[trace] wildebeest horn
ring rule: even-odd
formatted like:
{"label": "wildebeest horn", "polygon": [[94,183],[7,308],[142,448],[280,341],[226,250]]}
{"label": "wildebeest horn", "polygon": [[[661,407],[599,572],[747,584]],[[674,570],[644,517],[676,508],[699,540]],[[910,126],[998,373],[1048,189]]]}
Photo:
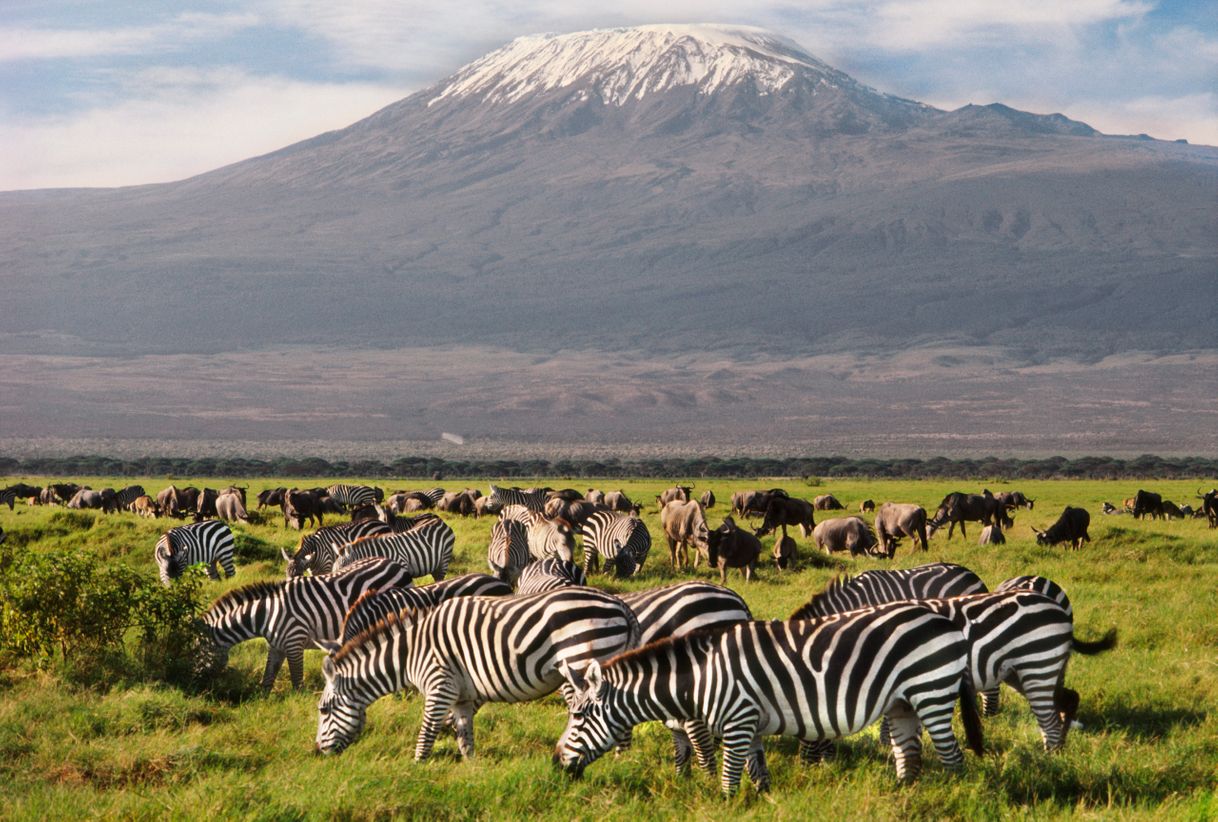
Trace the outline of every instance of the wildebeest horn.
{"label": "wildebeest horn", "polygon": [[284,560],[288,561],[292,561],[292,557],[287,553],[285,549],[281,546],[281,554]]}

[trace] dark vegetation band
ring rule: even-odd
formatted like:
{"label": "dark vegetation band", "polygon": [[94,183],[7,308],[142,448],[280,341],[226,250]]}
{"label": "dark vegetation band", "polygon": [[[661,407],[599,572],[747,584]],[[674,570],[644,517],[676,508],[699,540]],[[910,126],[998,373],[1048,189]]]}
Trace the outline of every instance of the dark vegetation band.
{"label": "dark vegetation band", "polygon": [[1171,479],[1218,475],[1218,457],[1161,457],[1147,454],[1132,458],[1098,456],[1013,459],[995,457],[902,459],[850,458],[840,456],[775,458],[709,457],[630,459],[468,459],[462,460],[431,457],[401,457],[388,461],[277,457],[273,459],[157,457],[120,459],[99,455],[62,457],[0,458],[0,475],[64,475],[241,477],[322,477],[345,476],[421,478],[504,477],[555,477],[624,478],[790,476],[816,480],[819,476],[915,479],[956,478],[1097,479]]}

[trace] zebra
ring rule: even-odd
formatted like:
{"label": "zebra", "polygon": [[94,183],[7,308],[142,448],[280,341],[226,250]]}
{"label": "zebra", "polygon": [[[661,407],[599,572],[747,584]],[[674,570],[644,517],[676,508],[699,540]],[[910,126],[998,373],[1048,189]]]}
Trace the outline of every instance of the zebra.
{"label": "zebra", "polygon": [[7,489],[0,490],[0,505],[7,505],[10,509],[10,511],[14,509],[17,496],[17,492],[14,490],[5,488]]}
{"label": "zebra", "polygon": [[1021,576],[1005,580],[996,588],[994,592],[1003,592],[1017,590],[1031,590],[1053,599],[1068,615],[1073,616],[1072,606],[1068,597],[1063,589],[1053,581],[1041,576]]}
{"label": "zebra", "polygon": [[154,554],[161,582],[168,587],[172,580],[180,576],[187,567],[199,563],[204,564],[209,577],[214,580],[220,579],[216,564],[222,567],[227,578],[235,575],[234,556],[234,537],[230,527],[225,523],[214,519],[172,528],[165,532],[156,543]]}
{"label": "zebra", "polygon": [[[916,602],[950,619],[964,631],[969,643],[970,673],[975,690],[995,693],[1004,681],[1026,698],[1038,722],[1046,752],[1061,749],[1078,705],[1078,693],[1064,687],[1065,670],[1072,651],[1092,655],[1111,649],[1116,643],[1115,628],[1098,641],[1086,642],[1074,638],[1072,616],[1054,599],[1031,590],[1013,590],[946,598],[923,599]],[[802,751],[807,759],[820,752]],[[798,611],[791,618],[801,618]]]}
{"label": "zebra", "polygon": [[492,526],[488,548],[487,559],[491,571],[497,578],[510,585],[516,584],[522,570],[534,559],[529,551],[527,532],[525,525],[517,520],[499,519]]}
{"label": "zebra", "polygon": [[[690,581],[637,592],[625,593],[618,595],[632,610],[640,626],[640,646],[659,640],[678,637],[699,630],[724,626],[753,618],[745,601],[731,589],[704,581]],[[701,732],[696,728],[687,730],[684,723],[674,721],[669,725],[674,745],[674,761],[678,772],[685,772],[695,750],[690,740]],[[698,763],[713,776],[715,767],[713,757],[706,756]],[[619,752],[629,747],[629,738],[618,741]]]}
{"label": "zebra", "polygon": [[416,762],[429,758],[439,729],[450,712],[461,755],[468,758],[474,753],[473,716],[480,706],[489,702],[519,702],[541,698],[564,685],[563,670],[580,669],[598,659],[606,659],[637,644],[640,629],[630,609],[617,597],[582,586],[521,597],[464,597],[448,600],[430,609],[389,614],[380,623],[342,646],[329,642],[318,643],[330,653],[322,664],[326,685],[318,706],[317,751],[336,754],[350,745],[362,731],[368,705],[382,696],[412,686],[424,695],[423,719],[415,750]]}
{"label": "zebra", "polygon": [[327,573],[332,570],[336,558],[342,547],[362,537],[392,533],[391,527],[376,520],[361,520],[319,528],[300,540],[294,556],[281,547],[281,555],[287,563],[286,574],[289,579],[307,573]]}
{"label": "zebra", "polygon": [[980,754],[983,736],[967,671],[968,643],[954,622],[916,603],[905,602],[816,620],[741,622],[722,629],[708,629],[657,642],[615,657],[603,666],[593,661],[584,671],[564,670],[572,691],[568,724],[556,747],[555,760],[576,777],[635,725],[648,720],[702,720],[700,745],[709,752],[713,737],[723,738],[722,792],[730,796],[737,791],[747,759],[750,778],[758,790],[768,790],[769,779],[760,738],[769,735],[793,736],[805,741],[858,733],[886,712],[893,722],[892,746],[899,780],[914,780],[921,770],[919,721],[927,728],[943,766],[956,770],[964,760],[951,727],[953,704],[959,699],[970,747]]}
{"label": "zebra", "polygon": [[344,644],[371,627],[390,613],[396,613],[406,608],[419,609],[433,607],[443,601],[457,597],[474,596],[506,596],[512,594],[511,586],[486,574],[472,573],[423,586],[396,587],[385,590],[369,589],[350,608],[344,618],[341,635],[339,642]]}
{"label": "zebra", "polygon": [[407,532],[384,534],[363,537],[345,546],[336,558],[332,567],[335,572],[367,557],[381,556],[390,558],[401,563],[415,577],[431,575],[434,581],[442,580],[453,557],[455,538],[453,530],[443,520]]}
{"label": "zebra", "polygon": [[501,488],[491,483],[488,505],[498,504],[505,509],[511,505],[519,505],[538,514],[544,514],[545,505],[549,497],[545,491],[537,490],[524,491],[518,488]]}
{"label": "zebra", "polygon": [[584,572],[571,561],[553,558],[528,563],[518,576],[517,591],[518,596],[560,589],[565,587],[586,586],[587,582]]}
{"label": "zebra", "polygon": [[536,559],[545,559],[553,556],[573,562],[574,538],[570,525],[563,520],[552,520],[542,514],[517,504],[506,505],[500,515],[501,519],[512,519],[522,523],[526,529],[530,554]]}
{"label": "zebra", "polygon": [[335,484],[325,489],[330,498],[342,505],[353,507],[358,507],[364,505],[374,505],[378,502],[376,490],[369,486],[361,485]]}
{"label": "zebra", "polygon": [[601,558],[605,559],[606,571],[611,563],[615,566],[618,577],[630,576],[640,571],[651,547],[651,535],[642,519],[612,511],[596,511],[588,517],[582,529],[585,575],[599,567]]}
{"label": "zebra", "polygon": [[380,590],[411,584],[409,572],[397,562],[377,557],[336,573],[285,580],[256,582],[228,592],[216,600],[204,615],[196,669],[198,673],[216,673],[227,664],[229,649],[236,644],[258,637],[265,638],[269,647],[262,688],[269,692],[285,659],[288,663],[292,687],[299,690],[303,683],[303,652],[316,641],[337,639],[341,634],[344,616],[365,591],[374,588]]}
{"label": "zebra", "polygon": [[140,497],[146,494],[145,489],[140,485],[132,485],[116,492],[115,503],[116,507],[121,510],[133,511],[133,503]]}

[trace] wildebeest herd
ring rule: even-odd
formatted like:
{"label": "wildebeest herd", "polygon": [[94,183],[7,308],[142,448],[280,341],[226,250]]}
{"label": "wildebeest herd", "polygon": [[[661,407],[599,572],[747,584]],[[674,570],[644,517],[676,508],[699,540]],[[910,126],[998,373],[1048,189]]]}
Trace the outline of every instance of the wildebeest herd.
{"label": "wildebeest herd", "polygon": [[[980,752],[983,732],[973,694],[980,693],[985,714],[997,711],[999,687],[1005,683],[1027,699],[1047,751],[1062,748],[1082,698],[1064,683],[1071,653],[1096,654],[1114,646],[1115,632],[1091,643],[1073,636],[1073,607],[1060,585],[1037,575],[1005,580],[991,592],[977,575],[959,565],[936,563],[905,570],[876,570],[836,580],[784,621],[755,621],[742,597],[725,586],[729,567],[751,579],[760,561],[761,537],[776,532],[774,560],[779,570],[794,567],[798,552],[788,525],[821,549],[892,559],[902,539],[925,551],[937,530],[979,522],[983,544],[1002,543],[1018,509],[1033,510],[1035,501],[1017,492],[946,495],[932,516],[918,504],[863,501],[858,511],[874,514],[874,525],[855,515],[815,522],[815,512],[846,508],[830,494],[804,501],[779,488],[734,494],[730,513],[713,529],[706,517],[715,495],[678,485],[656,496],[671,568],[715,567],[723,585],[691,580],[617,596],[587,585],[596,570],[626,578],[642,574],[653,543],[638,505],[619,492],[505,488],[384,492],[367,486],[333,485],[327,488],[270,490],[258,495],[258,509],[279,506],[286,526],[316,525],[285,559],[287,580],[248,584],[224,594],[204,613],[196,655],[200,675],[222,669],[233,645],[261,636],[269,645],[263,687],[269,689],[286,660],[294,688],[303,684],[304,650],[322,647],[325,688],[318,705],[317,751],[336,754],[357,740],[373,700],[409,688],[423,695],[423,719],[414,756],[427,759],[441,730],[451,730],[464,757],[474,751],[473,716],[483,703],[530,701],[560,690],[569,710],[567,727],[556,742],[554,761],[575,776],[610,749],[627,749],[634,725],[663,720],[672,732],[676,764],[716,771],[715,747],[723,746],[722,790],[735,793],[745,772],[759,790],[771,782],[761,738],[778,734],[800,739],[800,758],[813,762],[832,752],[832,742],[882,720],[899,779],[914,779],[921,769],[920,732],[925,727],[944,766],[956,769],[964,760],[950,723],[958,703],[970,748]],[[232,521],[246,521],[245,488],[203,489],[167,487],[153,499],[138,486],[95,493],[66,484],[6,488],[0,502],[18,499],[197,520],[165,531],[153,550],[164,583],[200,563],[214,577],[234,574]],[[492,516],[485,573],[448,577],[455,542],[453,530],[434,510],[462,516]],[[1083,546],[1090,519],[1087,510],[1068,505],[1053,525],[1036,531],[1038,544]],[[1141,491],[1131,500],[1134,516],[1164,515],[1161,497]],[[1217,491],[1210,491],[1199,509],[1218,528]],[[326,514],[344,517],[339,524],[324,525]],[[753,531],[738,523],[759,517]]]}

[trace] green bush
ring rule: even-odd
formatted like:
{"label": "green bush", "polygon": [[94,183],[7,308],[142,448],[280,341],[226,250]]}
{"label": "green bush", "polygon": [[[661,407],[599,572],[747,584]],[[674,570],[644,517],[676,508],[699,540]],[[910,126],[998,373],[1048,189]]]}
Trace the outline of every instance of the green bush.
{"label": "green bush", "polygon": [[101,566],[93,555],[76,550],[0,556],[0,648],[6,656],[31,659],[41,667],[58,662],[75,678],[98,683],[117,674],[140,678],[183,680],[188,676],[196,619],[202,608],[201,598],[203,573],[194,568],[168,589],[156,579],[123,565]]}

